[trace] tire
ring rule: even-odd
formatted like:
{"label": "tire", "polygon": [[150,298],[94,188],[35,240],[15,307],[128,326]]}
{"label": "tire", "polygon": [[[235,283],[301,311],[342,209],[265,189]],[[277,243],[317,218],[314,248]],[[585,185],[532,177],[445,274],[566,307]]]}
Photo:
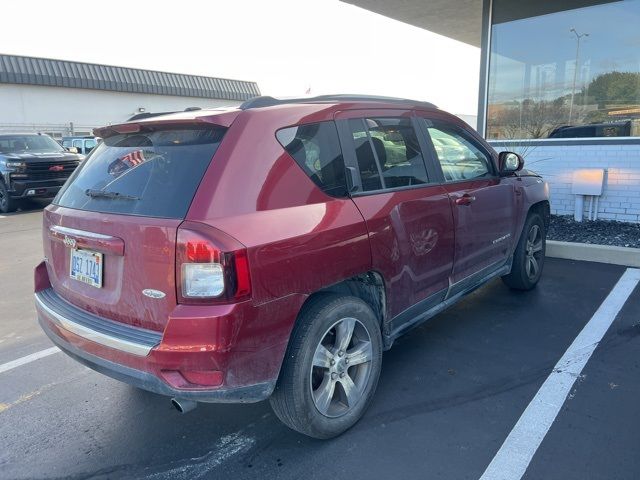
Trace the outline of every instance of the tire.
{"label": "tire", "polygon": [[527,218],[519,241],[514,254],[511,273],[502,277],[505,284],[511,288],[525,291],[533,289],[537,284],[541,277],[544,265],[546,249],[546,231],[543,219],[538,213],[531,213]]}
{"label": "tire", "polygon": [[0,212],[5,213],[10,213],[14,211],[18,208],[19,202],[16,200],[11,198],[6,187],[4,183],[0,179]]}
{"label": "tire", "polygon": [[278,381],[270,401],[273,411],[282,422],[293,430],[317,439],[327,439],[339,435],[354,425],[364,414],[374,395],[382,365],[382,340],[379,322],[371,308],[363,301],[356,297],[327,294],[319,297],[303,309],[293,330]]}

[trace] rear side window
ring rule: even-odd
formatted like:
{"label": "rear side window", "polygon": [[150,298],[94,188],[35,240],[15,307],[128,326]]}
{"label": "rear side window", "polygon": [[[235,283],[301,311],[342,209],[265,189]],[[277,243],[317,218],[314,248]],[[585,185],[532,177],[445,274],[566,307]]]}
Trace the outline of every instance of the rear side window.
{"label": "rear side window", "polygon": [[222,128],[181,128],[172,127],[132,133],[115,135],[104,139],[74,173],[56,197],[54,203],[64,207],[99,212],[170,218],[184,218],[202,178],[226,131]]}
{"label": "rear side window", "polygon": [[316,185],[329,195],[336,197],[343,197],[347,195],[345,167],[335,124],[331,121],[302,125],[281,129],[276,134],[277,139],[287,152],[296,162]]}
{"label": "rear side window", "polygon": [[348,120],[352,132],[358,165],[364,191],[370,191],[389,188],[405,187],[429,183],[423,157],[415,131],[409,118],[368,118]]}

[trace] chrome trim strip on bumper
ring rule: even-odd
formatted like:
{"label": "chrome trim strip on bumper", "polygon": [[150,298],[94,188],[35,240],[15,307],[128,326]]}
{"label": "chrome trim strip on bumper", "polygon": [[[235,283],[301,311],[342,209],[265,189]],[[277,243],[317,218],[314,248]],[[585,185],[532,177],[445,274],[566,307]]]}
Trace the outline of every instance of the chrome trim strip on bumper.
{"label": "chrome trim strip on bumper", "polygon": [[[104,333],[77,322],[65,316],[51,308],[43,299],[39,292],[35,294],[36,304],[47,314],[55,325],[76,335],[101,345],[128,353],[139,356],[146,356],[159,342],[161,335],[157,333],[158,341],[153,344],[149,343],[140,343],[124,338]],[[128,327],[133,329],[134,327]]]}

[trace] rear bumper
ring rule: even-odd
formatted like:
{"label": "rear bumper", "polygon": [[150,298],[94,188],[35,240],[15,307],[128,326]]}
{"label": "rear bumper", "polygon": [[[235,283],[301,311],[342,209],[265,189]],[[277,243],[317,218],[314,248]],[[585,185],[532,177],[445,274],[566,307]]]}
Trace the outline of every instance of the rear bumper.
{"label": "rear bumper", "polygon": [[37,308],[48,316],[49,320],[57,326],[78,336],[104,346],[139,356],[147,356],[152,348],[158,345],[162,338],[160,333],[130,326],[126,326],[97,316],[82,310],[66,302],[59,297],[51,287],[35,293],[35,299]]}
{"label": "rear bumper", "polygon": [[159,394],[205,402],[247,403],[260,401],[269,397],[275,387],[293,323],[305,297],[294,295],[259,305],[246,302],[231,305],[197,306],[178,305],[170,315],[163,332],[143,329],[98,316],[71,303],[58,295],[50,284],[46,263],[42,262],[35,270],[35,302],[38,321],[51,340],[71,357],[99,372],[119,380]]}
{"label": "rear bumper", "polygon": [[151,373],[119,364],[89,353],[75,346],[52,331],[44,320],[40,317],[39,322],[43,330],[56,346],[72,358],[91,369],[115,379],[142,389],[166,396],[203,402],[220,403],[252,403],[261,401],[269,397],[275,387],[275,381],[233,388],[221,388],[213,390],[186,390],[173,388]]}

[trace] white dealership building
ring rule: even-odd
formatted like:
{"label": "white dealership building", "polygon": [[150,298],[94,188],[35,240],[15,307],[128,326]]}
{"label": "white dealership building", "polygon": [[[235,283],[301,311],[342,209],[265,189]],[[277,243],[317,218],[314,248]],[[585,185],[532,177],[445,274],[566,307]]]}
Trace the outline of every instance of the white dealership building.
{"label": "white dealership building", "polygon": [[255,82],[172,73],[68,61],[0,54],[0,131],[21,132],[37,131],[49,134],[57,138],[68,135],[90,135],[94,127],[122,122],[134,115],[147,112],[178,111],[191,107],[213,107],[225,105],[236,105],[261,93]]}

